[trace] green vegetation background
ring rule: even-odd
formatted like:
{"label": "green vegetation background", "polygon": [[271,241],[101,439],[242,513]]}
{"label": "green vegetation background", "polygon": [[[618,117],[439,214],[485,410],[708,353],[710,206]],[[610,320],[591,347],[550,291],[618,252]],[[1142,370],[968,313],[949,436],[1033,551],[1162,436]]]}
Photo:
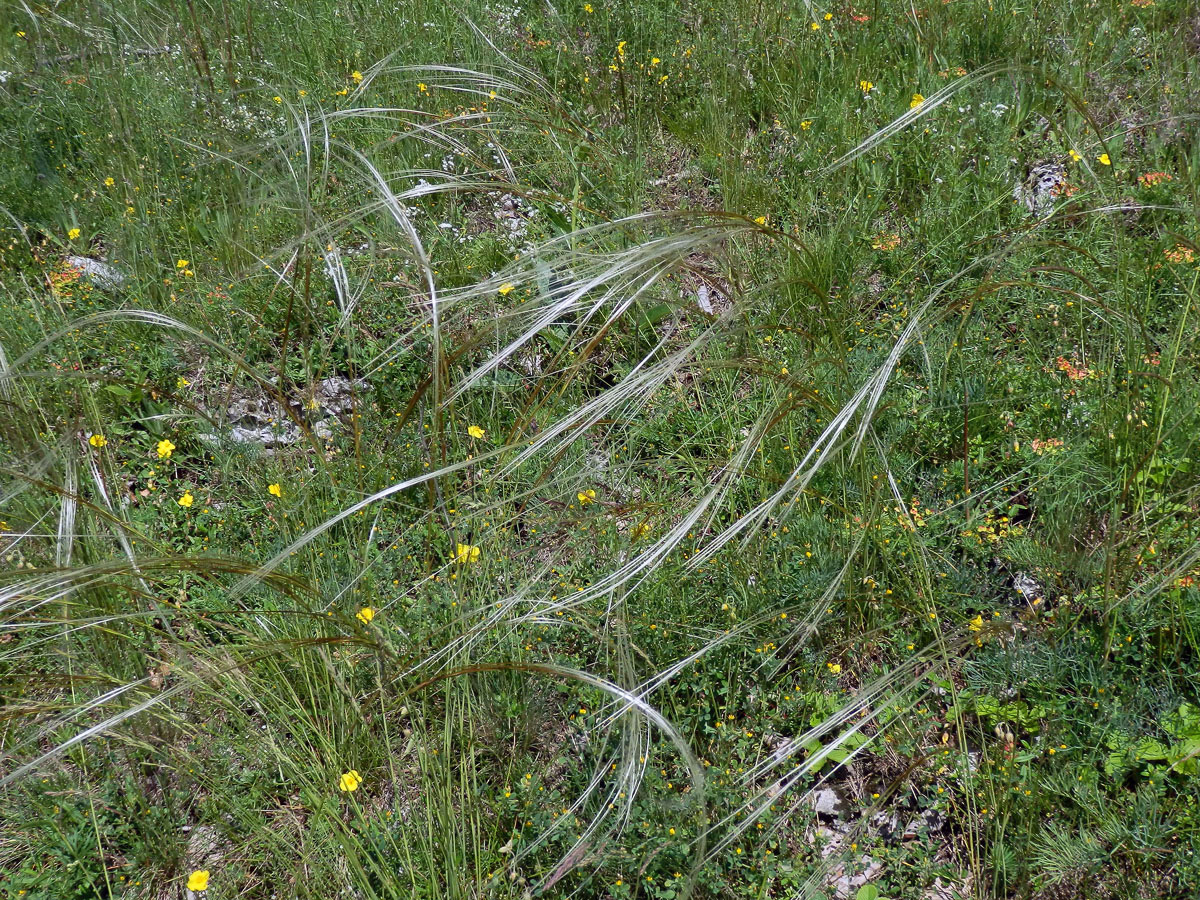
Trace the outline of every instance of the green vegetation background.
{"label": "green vegetation background", "polygon": [[[1197,193],[1200,15],[1186,0],[812,4],[595,0],[591,3],[131,1],[5,4],[0,49],[0,688],[0,895],[31,898],[185,897],[192,872],[209,872],[205,897],[1023,897],[1192,897],[1200,877],[1197,460]],[[251,403],[290,441],[269,449],[231,436]],[[812,800],[831,790],[843,810],[818,822]],[[113,267],[89,276],[78,256]]]}

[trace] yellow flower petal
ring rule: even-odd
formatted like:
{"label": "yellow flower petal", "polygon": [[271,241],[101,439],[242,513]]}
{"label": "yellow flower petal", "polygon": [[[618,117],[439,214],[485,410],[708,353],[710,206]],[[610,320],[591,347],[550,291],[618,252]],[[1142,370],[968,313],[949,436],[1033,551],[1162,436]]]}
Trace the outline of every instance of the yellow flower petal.
{"label": "yellow flower petal", "polygon": [[351,770],[342,774],[339,779],[338,784],[339,789],[346,792],[352,792],[358,789],[363,779],[357,770]]}
{"label": "yellow flower petal", "polygon": [[516,288],[515,284],[510,282],[506,282],[498,288],[498,292],[501,296],[505,296]]}
{"label": "yellow flower petal", "polygon": [[369,624],[373,619],[375,615],[375,610],[370,607],[364,607],[355,614],[357,619],[364,624]]}
{"label": "yellow flower petal", "polygon": [[471,438],[478,439],[482,439],[485,435],[485,431],[482,427],[475,425],[471,425],[468,429],[468,433]]}
{"label": "yellow flower petal", "polygon": [[459,564],[464,564],[476,562],[480,558],[481,550],[478,546],[458,543],[456,546],[454,557],[454,561]]}
{"label": "yellow flower petal", "polygon": [[107,443],[106,437],[101,434],[97,433],[90,436],[88,442],[93,448],[103,448]]}
{"label": "yellow flower petal", "polygon": [[156,451],[159,458],[164,459],[170,458],[173,451],[177,447],[168,439],[163,439],[158,442],[156,446]]}
{"label": "yellow flower petal", "polygon": [[273,483],[268,486],[268,493],[278,498],[281,498],[282,494],[280,483]]}
{"label": "yellow flower petal", "polygon": [[209,870],[196,870],[191,873],[188,879],[187,886],[188,890],[196,892],[207,891],[210,874]]}

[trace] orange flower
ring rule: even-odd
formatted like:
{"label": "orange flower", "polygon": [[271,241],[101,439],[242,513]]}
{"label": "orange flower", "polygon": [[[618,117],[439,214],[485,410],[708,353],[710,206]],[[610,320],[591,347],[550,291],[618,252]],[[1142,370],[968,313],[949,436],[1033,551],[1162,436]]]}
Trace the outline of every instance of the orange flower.
{"label": "orange flower", "polygon": [[1070,361],[1061,356],[1056,358],[1056,363],[1059,370],[1064,372],[1070,380],[1082,380],[1091,376],[1091,370],[1085,367],[1079,367]]}
{"label": "orange flower", "polygon": [[1152,187],[1160,183],[1172,181],[1174,176],[1164,172],[1149,172],[1138,176],[1137,180],[1140,187]]}

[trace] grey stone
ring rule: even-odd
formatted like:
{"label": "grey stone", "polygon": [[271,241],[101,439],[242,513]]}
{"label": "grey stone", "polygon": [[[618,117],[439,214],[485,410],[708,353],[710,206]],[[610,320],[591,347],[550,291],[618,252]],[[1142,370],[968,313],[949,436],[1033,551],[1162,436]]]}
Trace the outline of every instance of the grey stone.
{"label": "grey stone", "polygon": [[864,854],[858,857],[854,868],[858,870],[857,874],[851,874],[845,870],[845,865],[835,872],[836,876],[832,883],[835,896],[840,900],[849,900],[855,896],[859,888],[875,880],[880,874],[884,867],[882,862]]}
{"label": "grey stone", "polygon": [[[316,437],[325,441],[332,440],[339,417],[348,413],[354,408],[356,393],[366,384],[361,380],[354,380],[341,376],[332,376],[316,382],[311,391],[297,398],[289,398],[286,408],[273,397],[260,393],[241,396],[231,401],[217,421],[224,420],[229,426],[228,438],[235,443],[259,445],[269,450],[298,443],[304,440],[304,430],[296,419],[305,421]],[[199,435],[210,446],[218,445],[221,439],[215,434]]]}
{"label": "grey stone", "polygon": [[1030,215],[1040,217],[1050,212],[1061,194],[1067,182],[1065,166],[1058,162],[1042,162],[1031,167],[1025,181],[1016,185],[1013,190],[1014,199],[1025,206]]}
{"label": "grey stone", "polygon": [[1012,580],[1012,587],[1026,603],[1031,604],[1043,598],[1044,594],[1040,583],[1027,572],[1022,571],[1015,574]]}
{"label": "grey stone", "polygon": [[808,799],[810,804],[818,816],[835,819],[840,817],[844,810],[844,801],[838,792],[832,788],[827,787],[817,789],[811,792]]}
{"label": "grey stone", "polygon": [[122,271],[109,263],[83,256],[71,255],[66,258],[67,263],[80,270],[85,278],[93,285],[102,290],[116,290],[123,286],[128,280],[128,276]]}

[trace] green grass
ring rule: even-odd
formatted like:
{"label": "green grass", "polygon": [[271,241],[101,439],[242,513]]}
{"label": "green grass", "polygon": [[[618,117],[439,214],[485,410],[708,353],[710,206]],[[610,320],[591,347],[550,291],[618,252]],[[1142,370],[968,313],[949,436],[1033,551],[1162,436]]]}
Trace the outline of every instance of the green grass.
{"label": "green grass", "polygon": [[[260,4],[246,1],[13,6],[0,36],[0,895],[27,898],[185,897],[190,873],[209,871],[207,898],[1190,898],[1200,877],[1198,58],[1200,18],[1177,0],[1052,6],[1000,2],[815,7],[716,2]],[[1066,182],[1037,217],[1013,198],[1035,164],[1061,163]],[[120,286],[102,286],[66,263],[70,254],[106,261],[124,274]],[[234,440],[234,426],[267,425],[292,436],[277,446]],[[818,822],[811,800],[835,788],[845,806],[839,825]],[[870,874],[838,894],[840,872]],[[265,404],[259,423],[229,413]]]}

